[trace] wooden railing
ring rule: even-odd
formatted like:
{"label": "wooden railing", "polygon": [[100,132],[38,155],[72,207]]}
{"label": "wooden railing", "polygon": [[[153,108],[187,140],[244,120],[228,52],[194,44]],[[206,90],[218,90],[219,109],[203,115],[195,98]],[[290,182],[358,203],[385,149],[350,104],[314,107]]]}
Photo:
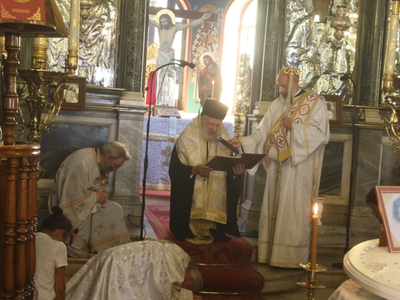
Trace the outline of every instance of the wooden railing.
{"label": "wooden railing", "polygon": [[35,233],[37,230],[37,181],[39,170],[39,165],[40,145],[36,144],[17,144],[0,146],[0,224],[1,228],[0,233],[0,299],[32,299],[34,288],[35,256]]}

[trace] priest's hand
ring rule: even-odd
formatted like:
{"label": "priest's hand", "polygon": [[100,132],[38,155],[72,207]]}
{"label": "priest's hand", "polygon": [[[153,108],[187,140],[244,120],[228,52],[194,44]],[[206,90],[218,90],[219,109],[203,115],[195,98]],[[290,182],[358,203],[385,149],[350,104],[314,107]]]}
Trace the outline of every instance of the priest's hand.
{"label": "priest's hand", "polygon": [[232,139],[227,140],[227,142],[236,148],[240,147],[241,145],[241,143],[239,139],[234,138]]}
{"label": "priest's hand", "polygon": [[284,116],[281,120],[281,121],[283,125],[286,129],[291,130],[292,128],[292,119],[290,117],[286,116]]}
{"label": "priest's hand", "polygon": [[98,203],[103,204],[107,201],[107,196],[106,191],[107,190],[103,189],[97,192],[97,201]]}
{"label": "priest's hand", "polygon": [[235,176],[238,175],[242,174],[245,170],[245,168],[244,164],[237,164],[239,165],[235,165],[233,168],[233,173]]}
{"label": "priest's hand", "polygon": [[208,167],[208,166],[201,164],[197,165],[192,168],[192,174],[200,175],[202,177],[209,177],[209,173],[214,169]]}
{"label": "priest's hand", "polygon": [[203,299],[202,296],[198,295],[193,295],[193,300],[202,300]]}

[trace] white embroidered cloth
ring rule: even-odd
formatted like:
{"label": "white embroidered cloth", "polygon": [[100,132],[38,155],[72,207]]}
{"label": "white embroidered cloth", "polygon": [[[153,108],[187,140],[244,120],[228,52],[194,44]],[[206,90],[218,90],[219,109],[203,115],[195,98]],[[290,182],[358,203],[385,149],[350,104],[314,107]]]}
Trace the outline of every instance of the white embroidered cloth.
{"label": "white embroidered cloth", "polygon": [[104,250],[89,260],[71,279],[67,285],[67,294],[66,299],[74,300],[83,299],[88,300],[92,299],[113,300],[140,300],[164,300],[178,299],[182,300],[193,299],[193,295],[191,291],[179,288],[184,279],[185,270],[191,258],[177,245],[166,241],[158,240],[156,241],[139,241]]}

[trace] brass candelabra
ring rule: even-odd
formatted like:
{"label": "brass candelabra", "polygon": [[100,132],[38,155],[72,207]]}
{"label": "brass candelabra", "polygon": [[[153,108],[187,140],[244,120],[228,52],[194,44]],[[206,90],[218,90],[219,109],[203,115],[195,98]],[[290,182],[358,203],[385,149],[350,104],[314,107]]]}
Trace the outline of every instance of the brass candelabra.
{"label": "brass candelabra", "polygon": [[321,265],[316,264],[316,268],[311,268],[310,263],[301,263],[300,266],[306,270],[308,271],[307,276],[307,282],[298,282],[297,285],[308,289],[307,296],[306,300],[314,300],[315,290],[317,289],[321,289],[325,288],[325,286],[317,283],[316,281],[317,273],[326,271],[328,269],[327,268]]}
{"label": "brass candelabra", "polygon": [[[38,143],[40,144],[42,136],[41,133],[42,130],[47,133],[49,132],[49,128],[59,113],[63,99],[63,92],[65,84],[64,80],[68,75],[67,73],[44,70],[28,69],[19,69],[19,74],[26,83],[28,88],[29,95],[24,99],[20,99],[21,102],[26,104],[29,112],[29,122],[26,126],[29,128],[30,132],[28,136],[28,141]],[[45,95],[48,89],[49,85],[55,83],[53,102],[46,99]],[[23,118],[20,115],[17,122],[21,124]],[[47,116],[42,121],[42,114],[47,112]]]}
{"label": "brass candelabra", "polygon": [[[18,109],[16,116],[18,134],[22,134],[26,126],[30,131],[27,138],[29,142],[40,143],[42,138],[42,129],[45,133],[49,133],[49,128],[60,112],[61,106],[64,99],[65,84],[65,80],[69,72],[60,72],[45,70],[47,62],[47,56],[46,54],[48,41],[47,38],[39,37],[41,38],[34,38],[33,43],[32,62],[31,69],[18,69],[19,77],[24,81],[23,87],[27,87],[27,91],[22,88],[19,94],[21,104],[25,104],[29,113],[29,122],[25,122],[23,112],[20,105]],[[26,97],[26,92],[29,94]]]}

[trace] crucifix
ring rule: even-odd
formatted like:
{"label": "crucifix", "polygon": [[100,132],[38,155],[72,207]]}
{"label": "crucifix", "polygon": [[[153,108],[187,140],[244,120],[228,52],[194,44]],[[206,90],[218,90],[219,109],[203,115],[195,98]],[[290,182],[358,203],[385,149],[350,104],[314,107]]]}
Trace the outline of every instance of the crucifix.
{"label": "crucifix", "polygon": [[[158,58],[157,63],[158,66],[170,62],[170,60],[174,58],[174,49],[172,48],[172,44],[175,37],[176,32],[187,29],[187,28],[194,27],[200,24],[205,20],[217,22],[219,15],[210,13],[205,13],[194,11],[181,10],[167,9],[155,7],[149,7],[149,15],[156,15],[155,20],[149,20],[150,24],[154,25],[159,31],[159,45],[160,45]],[[175,25],[175,19],[176,17],[189,19],[193,19],[194,21],[185,24],[179,25]]]}
{"label": "crucifix", "polygon": [[[205,20],[218,20],[218,14],[189,11],[169,9],[154,7],[149,7],[149,15],[155,15],[155,19],[150,19],[149,23],[157,28],[159,33],[159,46],[157,58],[157,67],[165,66],[171,63],[175,58],[175,51],[172,46],[176,33],[201,24]],[[156,104],[163,106],[174,106],[173,102],[174,102],[175,85],[180,83],[182,76],[182,72],[181,68],[170,67],[169,69],[161,70],[157,73]],[[178,25],[176,23],[176,17],[191,19],[195,19],[191,22]]]}

